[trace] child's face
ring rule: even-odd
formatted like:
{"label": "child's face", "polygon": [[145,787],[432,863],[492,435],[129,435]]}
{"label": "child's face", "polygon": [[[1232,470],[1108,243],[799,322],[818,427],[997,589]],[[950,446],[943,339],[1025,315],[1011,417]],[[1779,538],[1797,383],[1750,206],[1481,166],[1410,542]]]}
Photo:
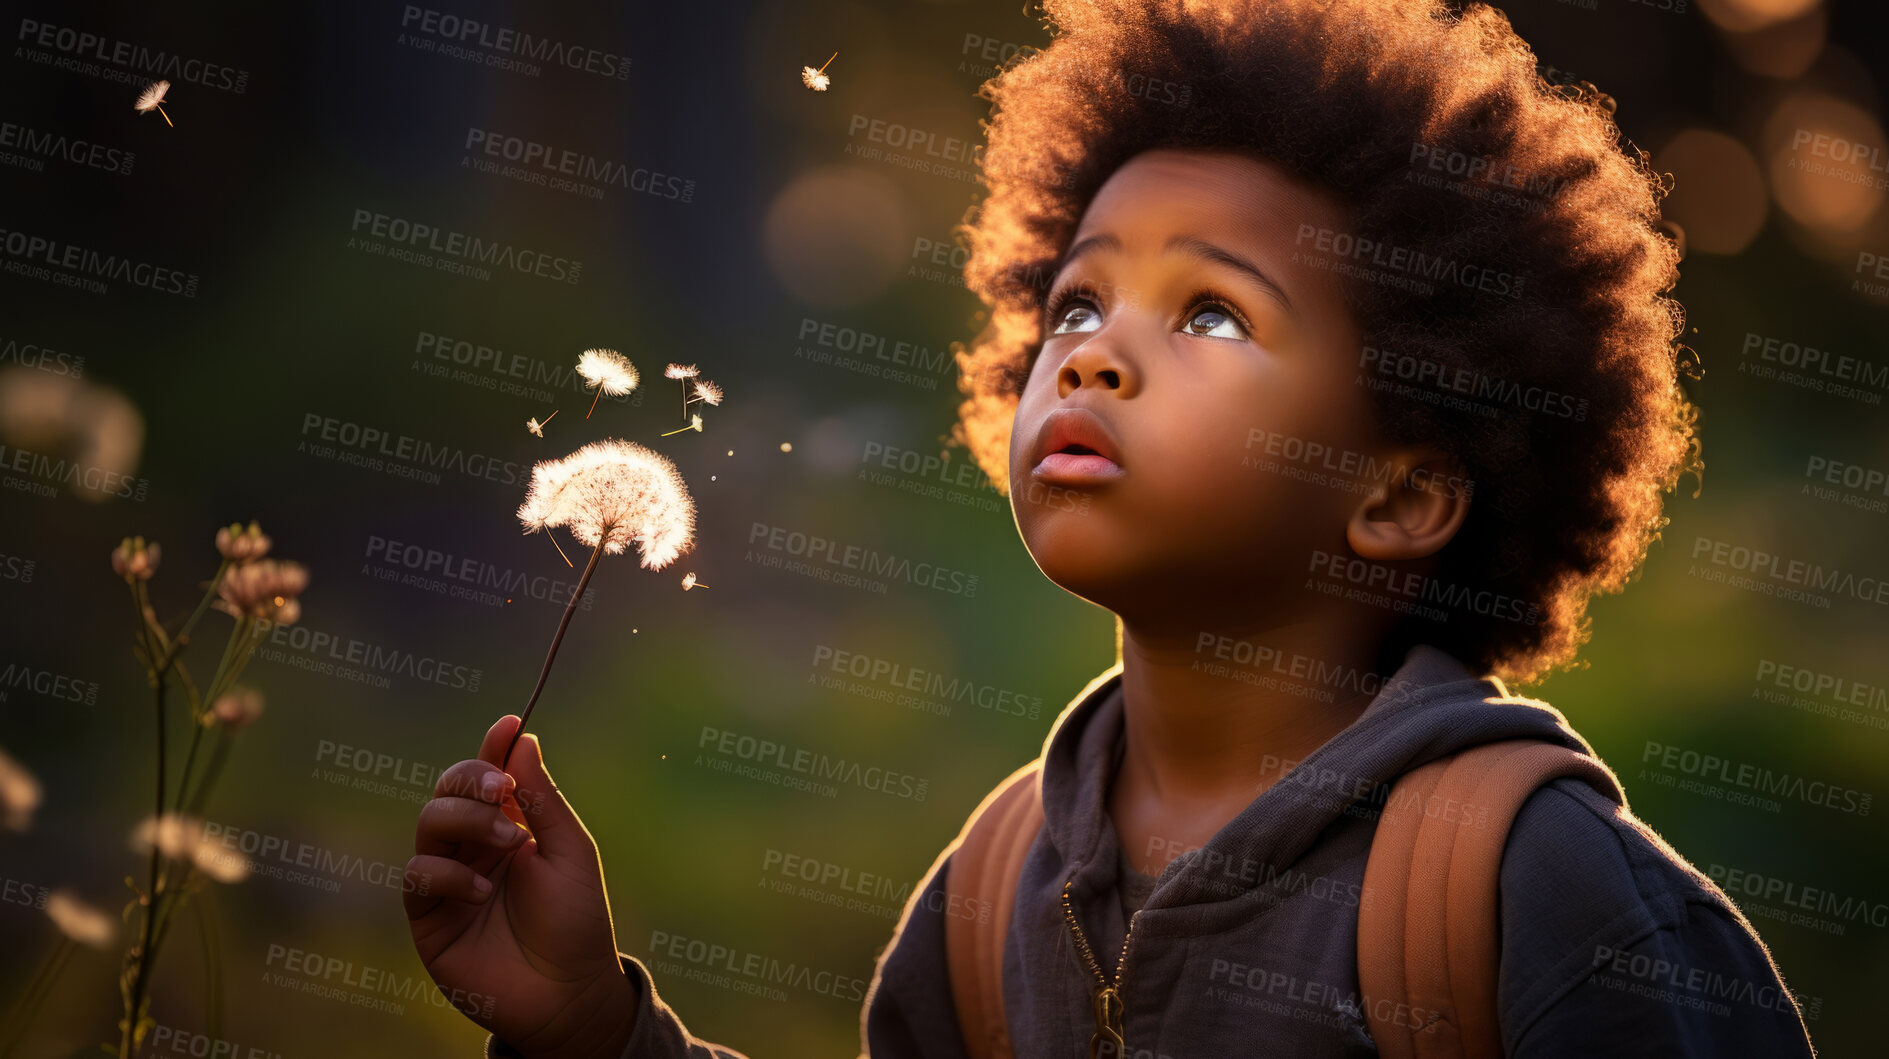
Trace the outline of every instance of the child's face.
{"label": "child's face", "polygon": [[[1347,556],[1345,523],[1365,500],[1356,480],[1329,473],[1345,455],[1380,452],[1367,388],[1357,384],[1361,338],[1333,274],[1304,263],[1294,244],[1302,225],[1343,232],[1348,227],[1337,202],[1266,162],[1231,154],[1156,149],[1132,158],[1111,176],[1088,206],[1049,294],[1043,347],[1033,363],[1015,416],[1010,449],[1011,499],[1020,532],[1037,565],[1055,583],[1130,620],[1160,621],[1186,636],[1188,623],[1245,623],[1289,616],[1304,600],[1300,586],[1316,549]],[[1118,450],[1119,472],[1093,459],[1037,462],[1051,412],[1071,408],[1093,412]]]}

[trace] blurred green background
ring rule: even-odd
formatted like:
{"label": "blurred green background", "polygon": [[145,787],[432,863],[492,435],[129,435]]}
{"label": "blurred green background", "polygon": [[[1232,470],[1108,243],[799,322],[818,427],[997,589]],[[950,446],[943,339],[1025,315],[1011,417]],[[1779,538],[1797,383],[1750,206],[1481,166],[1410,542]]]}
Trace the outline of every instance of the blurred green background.
{"label": "blurred green background", "polygon": [[[1029,11],[997,2],[638,4],[582,11],[456,0],[451,5],[198,6],[8,2],[0,121],[133,154],[120,170],[13,148],[0,172],[0,228],[153,262],[198,277],[194,298],[113,281],[104,294],[0,272],[0,439],[13,446],[50,412],[83,418],[99,387],[123,393],[143,419],[130,466],[143,498],[88,499],[15,468],[0,491],[0,666],[96,685],[95,702],[0,687],[1,747],[42,785],[30,830],[0,832],[0,1005],[10,1005],[59,935],[35,904],[58,888],[115,913],[143,864],[126,837],[150,808],[152,715],[108,552],[127,533],[163,542],[155,596],[166,619],[187,610],[215,566],[214,527],[253,518],[313,574],[300,627],[480,672],[476,691],[397,674],[378,687],[259,656],[246,675],[268,707],[237,745],[207,818],[284,842],[398,867],[410,854],[419,785],[399,780],[472,755],[491,720],[523,706],[560,608],[539,597],[492,605],[384,579],[389,540],[540,579],[571,576],[545,542],[520,536],[514,515],[529,464],[606,434],[643,442],[676,459],[699,506],[697,550],[662,573],[606,558],[533,721],[555,775],[601,845],[622,949],[645,959],[659,930],[867,980],[896,920],[769,889],[771,852],[914,884],[991,785],[1035,753],[1060,708],[1113,659],[1112,617],[1043,579],[995,492],[971,479],[928,494],[860,477],[863,452],[938,453],[957,403],[947,346],[975,334],[976,300],[913,256],[920,239],[944,244],[978,191],[963,151],[980,139],[977,87],[995,61],[1048,40]],[[1865,6],[1779,0],[1530,2],[1502,6],[1557,78],[1592,81],[1617,99],[1623,130],[1678,182],[1668,210],[1689,238],[1679,291],[1700,359],[1706,473],[1669,502],[1670,528],[1629,591],[1597,602],[1588,667],[1529,690],[1558,706],[1622,775],[1634,810],[1701,868],[1719,864],[1878,906],[1889,899],[1882,811],[1853,815],[1791,801],[1768,813],[1640,779],[1647,742],[1680,746],[1869,793],[1889,791],[1889,707],[1864,705],[1848,720],[1766,700],[1758,674],[1767,661],[1879,689],[1889,683],[1883,606],[1839,594],[1826,609],[1708,581],[1691,554],[1700,536],[1874,577],[1889,576],[1882,489],[1813,493],[1812,460],[1889,470],[1882,384],[1845,397],[1750,374],[1752,335],[1889,365],[1889,298],[1858,255],[1889,255],[1881,111],[1885,45]],[[221,933],[224,1015],[205,1025],[203,955],[187,924],[164,952],[152,1003],[159,1024],[270,1054],[474,1055],[484,1033],[447,1007],[412,998],[398,1016],[270,983],[270,947],[307,950],[424,983],[395,889],[331,874],[325,884],[258,876],[208,893]],[[1828,1056],[1879,1054],[1876,989],[1889,984],[1889,923],[1846,919],[1842,933],[1752,914]],[[859,1004],[793,989],[784,1002],[658,973],[658,987],[695,1033],[759,1055],[854,1055]],[[693,763],[704,725],[905,772],[928,781],[922,802],[844,786],[834,798],[770,786]],[[894,582],[884,595],[769,568],[747,557],[756,522],[978,574],[974,598]],[[813,684],[821,645],[1040,697],[1034,720],[958,705],[944,717]],[[504,269],[474,279],[351,248],[361,210],[582,262],[575,284]],[[17,1055],[95,1054],[119,1014],[113,953],[84,950],[66,966]],[[457,452],[436,485],[324,458],[304,448],[332,420]],[[164,120],[130,108],[148,71],[35,43],[44,25],[214,64],[174,78]],[[484,136],[609,162],[589,192],[482,171]],[[912,376],[887,379],[803,355],[826,323],[922,347]],[[590,346],[619,348],[642,370],[642,388],[586,421],[565,369]],[[472,19],[559,42],[594,68],[508,69],[505,49],[445,40],[444,19]],[[922,172],[861,155],[873,119],[923,133],[953,172]],[[697,364],[728,396],[687,433],[667,361]],[[329,781],[344,746],[371,755],[385,791]],[[1875,149],[1831,170],[1800,130]],[[211,614],[191,659],[208,669],[229,619]],[[454,346],[432,335],[503,353],[486,364],[453,363]],[[837,50],[825,93],[798,81]],[[521,427],[560,408],[542,440]]]}

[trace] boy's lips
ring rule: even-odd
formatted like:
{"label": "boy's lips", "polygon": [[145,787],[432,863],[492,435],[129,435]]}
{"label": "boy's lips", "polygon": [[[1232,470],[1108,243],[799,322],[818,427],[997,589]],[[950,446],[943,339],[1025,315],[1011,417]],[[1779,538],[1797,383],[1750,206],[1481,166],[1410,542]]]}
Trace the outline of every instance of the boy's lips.
{"label": "boy's lips", "polygon": [[1078,407],[1057,408],[1046,416],[1032,452],[1033,476],[1036,480],[1065,484],[1093,484],[1121,477],[1125,473],[1121,464],[1120,449],[1106,423],[1092,411]]}

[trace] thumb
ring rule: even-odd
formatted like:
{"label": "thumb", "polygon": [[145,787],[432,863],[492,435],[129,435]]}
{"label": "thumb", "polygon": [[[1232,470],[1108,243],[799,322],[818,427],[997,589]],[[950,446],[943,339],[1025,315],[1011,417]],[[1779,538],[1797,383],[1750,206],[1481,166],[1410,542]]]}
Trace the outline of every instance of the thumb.
{"label": "thumb", "polygon": [[[517,784],[513,794],[524,822],[538,843],[540,854],[557,858],[596,859],[594,842],[546,769],[538,736],[527,731],[516,743],[503,767]],[[481,748],[481,759],[498,764],[518,727],[516,715],[506,715],[492,726]]]}

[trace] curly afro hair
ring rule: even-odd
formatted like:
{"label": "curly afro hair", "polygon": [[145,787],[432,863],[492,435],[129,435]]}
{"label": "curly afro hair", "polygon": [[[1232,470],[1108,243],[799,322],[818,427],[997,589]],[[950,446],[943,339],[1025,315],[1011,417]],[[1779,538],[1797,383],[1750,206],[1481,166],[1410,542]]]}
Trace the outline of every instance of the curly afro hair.
{"label": "curly afro hair", "polygon": [[1527,685],[1572,662],[1589,633],[1588,599],[1624,587],[1663,525],[1662,497],[1697,460],[1696,413],[1677,381],[1683,311],[1670,296],[1680,254],[1658,215],[1665,188],[1642,150],[1622,151],[1611,100],[1589,86],[1550,85],[1502,12],[1475,2],[1458,12],[1434,0],[1046,0],[1053,43],[1002,68],[979,92],[992,103],[982,164],[987,192],[956,231],[970,250],[964,278],[988,310],[980,335],[953,348],[965,397],[951,435],[1007,495],[1009,433],[1029,366],[1041,347],[1042,299],[1087,204],[1116,167],[1148,148],[1231,150],[1266,159],[1327,189],[1352,217],[1355,245],[1419,249],[1426,260],[1520,278],[1500,297],[1467,282],[1418,283],[1342,263],[1347,300],[1367,344],[1398,368],[1370,388],[1386,436],[1396,444],[1437,444],[1458,458],[1476,491],[1467,520],[1430,574],[1445,584],[1506,595],[1535,620],[1455,609],[1442,621],[1405,618],[1387,643],[1387,659],[1412,642],[1430,642],[1501,678]]}

